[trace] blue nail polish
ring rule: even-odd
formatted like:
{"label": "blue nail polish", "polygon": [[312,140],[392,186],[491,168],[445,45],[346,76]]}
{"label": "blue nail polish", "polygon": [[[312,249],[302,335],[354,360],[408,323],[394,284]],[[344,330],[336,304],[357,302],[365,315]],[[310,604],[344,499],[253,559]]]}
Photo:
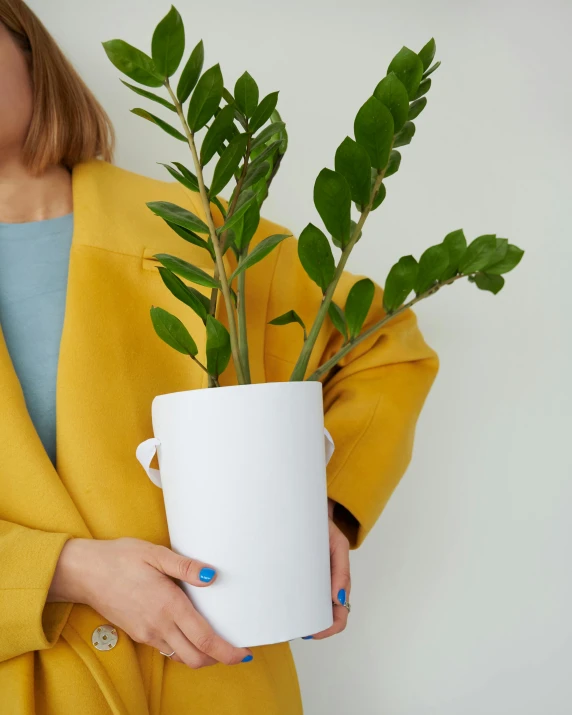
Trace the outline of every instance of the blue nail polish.
{"label": "blue nail polish", "polygon": [[338,599],[341,605],[345,605],[346,601],[346,592],[343,588],[339,590],[338,595]]}
{"label": "blue nail polish", "polygon": [[250,655],[245,656],[245,658],[243,658],[241,662],[245,663],[249,662],[253,660],[253,655],[249,654]]}
{"label": "blue nail polish", "polygon": [[313,637],[311,634],[310,636],[303,637],[301,638],[305,640],[312,639],[313,639]]}
{"label": "blue nail polish", "polygon": [[213,578],[215,574],[215,570],[207,567],[203,567],[199,574],[199,578],[201,582],[209,583]]}

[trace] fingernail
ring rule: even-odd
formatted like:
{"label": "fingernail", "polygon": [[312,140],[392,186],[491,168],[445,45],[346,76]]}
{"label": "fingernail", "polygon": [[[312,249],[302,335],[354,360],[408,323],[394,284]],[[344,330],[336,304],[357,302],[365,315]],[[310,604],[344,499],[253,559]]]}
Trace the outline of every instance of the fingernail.
{"label": "fingernail", "polygon": [[245,656],[245,658],[243,658],[241,662],[245,663],[249,662],[253,660],[253,655],[249,654],[250,655]]}
{"label": "fingernail", "polygon": [[313,639],[313,637],[311,634],[310,636],[303,637],[301,638],[305,640],[312,639]]}
{"label": "fingernail", "polygon": [[200,581],[206,583],[210,582],[213,578],[215,574],[215,570],[207,567],[203,567],[199,573],[199,577]]}
{"label": "fingernail", "polygon": [[346,601],[346,592],[343,588],[339,590],[338,595],[338,599],[341,605],[345,605]]}

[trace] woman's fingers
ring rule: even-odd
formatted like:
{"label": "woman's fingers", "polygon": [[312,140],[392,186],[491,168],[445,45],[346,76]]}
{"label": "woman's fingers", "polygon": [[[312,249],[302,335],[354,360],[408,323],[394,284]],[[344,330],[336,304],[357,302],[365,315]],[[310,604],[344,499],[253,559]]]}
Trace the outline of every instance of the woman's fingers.
{"label": "woman's fingers", "polygon": [[205,587],[211,585],[216,579],[216,570],[211,566],[200,561],[183,556],[166,547],[155,545],[150,553],[153,560],[149,562],[158,570],[167,575],[195,586]]}
{"label": "woman's fingers", "polygon": [[229,665],[233,665],[243,662],[248,662],[253,659],[252,652],[246,648],[236,648],[216,634],[208,623],[191,605],[189,600],[188,607],[176,610],[174,617],[177,625],[188,640],[202,653],[212,658],[216,661]]}
{"label": "woman's fingers", "polygon": [[339,633],[344,630],[347,624],[349,611],[345,606],[349,601],[351,586],[349,550],[349,541],[334,523],[330,520],[330,549],[333,611],[334,624],[329,628],[312,636],[316,640],[323,639]]}
{"label": "woman's fingers", "polygon": [[217,664],[217,660],[200,651],[191,643],[174,622],[170,627],[165,630],[164,639],[164,643],[165,647],[160,647],[159,650],[167,654],[175,650],[175,655],[171,656],[172,660],[182,663],[193,669],[197,669],[203,667]]}

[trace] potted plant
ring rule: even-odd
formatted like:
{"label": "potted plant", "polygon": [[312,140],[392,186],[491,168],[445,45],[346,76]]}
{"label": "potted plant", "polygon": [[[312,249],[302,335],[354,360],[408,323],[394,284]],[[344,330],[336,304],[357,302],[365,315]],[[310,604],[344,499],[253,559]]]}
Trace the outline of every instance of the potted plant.
{"label": "potted plant", "polygon": [[[482,290],[497,294],[505,284],[503,276],[519,263],[524,251],[491,233],[468,242],[459,228],[415,258],[402,256],[389,271],[383,291],[384,318],[363,330],[374,296],[374,283],[366,277],[353,285],[343,306],[331,300],[352,250],[362,235],[367,218],[386,199],[386,180],[400,169],[401,150],[415,136],[415,121],[425,108],[434,70],[435,41],[431,39],[418,53],[404,47],[393,57],[385,74],[355,115],[352,137],[346,136],[335,151],[334,168],[324,168],[315,180],[313,200],[325,229],[310,222],[298,236],[298,255],[307,276],[319,286],[323,297],[313,323],[307,326],[294,310],[272,317],[272,325],[300,324],[301,352],[288,382],[252,384],[249,362],[245,293],[248,270],[269,255],[289,234],[272,234],[250,247],[260,220],[260,210],[287,149],[288,136],[277,107],[278,91],[260,98],[258,85],[247,71],[237,80],[232,93],[226,88],[218,63],[203,71],[204,51],[202,40],[191,51],[175,86],[171,80],[185,57],[185,32],[181,16],[173,6],[154,30],[150,55],[118,39],[102,43],[111,63],[137,84],[121,81],[134,92],[170,111],[179,120],[180,128],[143,108],[130,110],[189,146],[194,170],[179,162],[164,165],[171,176],[200,198],[205,220],[181,206],[158,200],[146,205],[184,240],[204,250],[214,262],[211,274],[171,254],[156,254],[159,272],[167,289],[200,317],[206,329],[206,356],[201,360],[193,337],[178,318],[156,305],[150,309],[154,330],[169,346],[192,359],[208,376],[208,388],[157,395],[152,402],[153,437],[137,447],[136,455],[150,477],[163,491],[172,549],[217,565],[219,572],[216,588],[200,589],[182,583],[197,608],[221,635],[237,646],[254,646],[288,640],[322,630],[332,625],[327,513],[326,464],[334,446],[324,427],[322,381],[347,353],[412,305],[465,278]],[[342,349],[308,375],[308,364],[321,328],[328,319],[343,337]],[[238,384],[220,387],[219,379],[232,361]],[[227,326],[214,317],[218,300],[224,301]],[[227,276],[224,257],[231,250],[237,268]],[[214,163],[210,186],[205,185],[204,168]],[[297,572],[296,598],[292,598],[290,575]],[[229,201],[218,196],[234,179]],[[213,217],[213,205],[223,217],[218,227]],[[160,470],[149,467],[156,449]],[[224,451],[217,442],[217,434],[224,434]],[[146,88],[163,88],[164,97]],[[247,441],[254,430],[257,444]]]}

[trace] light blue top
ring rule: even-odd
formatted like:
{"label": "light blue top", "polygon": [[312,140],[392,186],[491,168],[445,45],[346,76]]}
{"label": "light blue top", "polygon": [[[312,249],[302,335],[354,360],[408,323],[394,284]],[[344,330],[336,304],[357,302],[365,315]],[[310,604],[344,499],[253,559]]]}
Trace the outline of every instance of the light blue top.
{"label": "light blue top", "polygon": [[26,223],[0,223],[0,322],[10,356],[23,391],[28,411],[40,438],[54,466],[56,462],[56,386],[59,351],[64,318],[69,259],[73,230],[73,213],[59,217]]}

